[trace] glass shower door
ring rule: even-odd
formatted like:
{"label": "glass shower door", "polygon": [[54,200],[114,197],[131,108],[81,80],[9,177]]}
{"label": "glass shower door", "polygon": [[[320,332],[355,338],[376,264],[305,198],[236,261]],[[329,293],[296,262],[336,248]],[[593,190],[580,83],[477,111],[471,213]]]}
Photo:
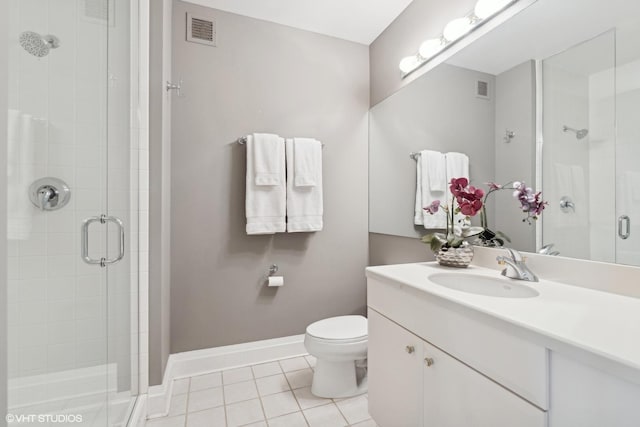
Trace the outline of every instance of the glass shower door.
{"label": "glass shower door", "polygon": [[8,406],[15,425],[30,421],[102,426],[126,424],[137,390],[137,268],[137,151],[133,149],[131,104],[135,67],[131,64],[134,0],[9,0],[11,10],[9,47],[8,212],[9,275],[8,280]]}
{"label": "glass shower door", "polygon": [[616,262],[631,265],[640,265],[640,128],[638,124],[640,120],[640,65],[640,24],[621,27],[616,30],[616,125],[617,129],[616,150],[616,219],[617,223],[616,256]]}

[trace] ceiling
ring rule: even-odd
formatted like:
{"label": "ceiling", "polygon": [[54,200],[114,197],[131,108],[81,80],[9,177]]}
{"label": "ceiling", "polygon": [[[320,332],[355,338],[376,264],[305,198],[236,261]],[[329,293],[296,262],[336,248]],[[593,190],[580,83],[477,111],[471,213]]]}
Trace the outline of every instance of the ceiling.
{"label": "ceiling", "polygon": [[374,2],[370,0],[188,0],[189,2],[237,14],[268,21],[339,38],[367,45],[371,44],[404,9],[410,4],[412,0],[389,0]]}

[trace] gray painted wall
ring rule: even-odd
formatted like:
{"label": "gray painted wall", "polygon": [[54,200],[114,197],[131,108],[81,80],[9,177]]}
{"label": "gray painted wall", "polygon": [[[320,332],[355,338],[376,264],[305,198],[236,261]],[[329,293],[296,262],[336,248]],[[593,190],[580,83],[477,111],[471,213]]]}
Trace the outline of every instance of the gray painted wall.
{"label": "gray painted wall", "polygon": [[[496,98],[495,105],[495,181],[502,184],[515,180],[523,181],[535,189],[535,162],[536,158],[535,141],[535,61],[528,61],[496,76],[495,85]],[[535,251],[535,227],[522,222],[523,216],[518,203],[512,196],[512,191],[503,191],[492,194],[495,208],[494,222],[489,224],[489,228],[502,231],[511,238],[511,246],[524,251]],[[515,137],[507,144],[504,139],[506,128],[515,132]]]}
{"label": "gray painted wall", "polygon": [[375,105],[405,85],[420,77],[424,73],[419,70],[403,80],[398,65],[403,57],[415,54],[423,41],[430,38],[439,37],[448,22],[458,17],[463,16],[473,10],[476,0],[449,0],[445,2],[438,0],[414,0],[370,46],[370,55],[371,105]]}
{"label": "gray painted wall", "polygon": [[419,239],[399,236],[394,236],[375,233],[369,233],[369,264],[373,266],[378,265],[383,265],[432,261],[435,259],[428,245],[422,243]]}
{"label": "gray painted wall", "polygon": [[[6,192],[7,186],[6,178],[7,174],[7,123],[8,95],[7,91],[8,73],[8,35],[6,31],[9,27],[8,21],[9,13],[9,3],[3,0],[0,4],[0,30],[0,56],[0,83],[0,108],[0,140],[4,149],[0,150],[0,242],[4,242],[0,247],[0,272],[7,272],[7,196]],[[0,414],[2,414],[0,425],[6,426],[5,416],[7,409],[7,344],[0,346],[0,392]],[[3,273],[0,277],[0,309],[3,314],[0,318],[0,342],[7,343],[7,275]]]}
{"label": "gray painted wall", "polygon": [[150,90],[149,135],[150,141],[149,164],[150,184],[149,258],[149,385],[161,384],[170,350],[170,169],[170,128],[171,106],[170,97],[163,88],[163,82],[170,80],[171,62],[171,44],[172,0],[150,1],[150,74],[149,78]]}
{"label": "gray painted wall", "polygon": [[[493,90],[495,76],[445,64],[441,64],[408,86],[405,87],[372,108],[370,114],[370,153],[369,180],[370,232],[411,237],[418,237],[426,233],[425,227],[413,225],[416,188],[416,162],[409,158],[409,153],[427,149],[445,152],[463,152],[469,156],[471,184],[481,187],[494,177],[494,154],[493,147],[495,120],[494,116],[495,108]],[[478,80],[488,82],[490,91],[489,99],[476,97],[476,84]],[[493,209],[488,209],[489,218],[493,218]]]}
{"label": "gray painted wall", "polygon": [[[364,269],[368,261],[367,186],[367,134],[369,99],[369,74],[368,47],[358,44],[177,1],[174,5],[173,76],[184,80],[184,98],[173,98],[172,168],[171,353],[304,333],[307,324],[324,317],[365,312],[366,296]],[[313,136],[324,142],[324,230],[318,233],[280,234],[273,236],[247,236],[244,231],[245,147],[234,142],[238,137],[252,132],[271,132],[286,136]],[[217,23],[218,48],[185,42],[185,15],[187,11],[214,17]],[[285,279],[284,287],[277,289],[265,288],[264,277],[271,263],[278,264]]]}

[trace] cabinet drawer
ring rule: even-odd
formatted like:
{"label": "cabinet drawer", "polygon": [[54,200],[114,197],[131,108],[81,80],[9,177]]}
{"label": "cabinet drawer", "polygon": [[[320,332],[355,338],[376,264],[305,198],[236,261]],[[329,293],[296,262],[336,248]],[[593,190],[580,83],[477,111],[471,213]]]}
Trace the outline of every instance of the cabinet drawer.
{"label": "cabinet drawer", "polygon": [[424,427],[545,427],[547,423],[547,413],[536,407],[428,343],[424,343],[424,357],[427,362],[423,371],[424,397]]}
{"label": "cabinet drawer", "polygon": [[369,278],[367,292],[369,307],[384,315],[418,336],[438,347],[542,409],[548,410],[548,357],[546,348],[531,342],[510,332],[508,324],[492,317],[411,287],[389,281]]}

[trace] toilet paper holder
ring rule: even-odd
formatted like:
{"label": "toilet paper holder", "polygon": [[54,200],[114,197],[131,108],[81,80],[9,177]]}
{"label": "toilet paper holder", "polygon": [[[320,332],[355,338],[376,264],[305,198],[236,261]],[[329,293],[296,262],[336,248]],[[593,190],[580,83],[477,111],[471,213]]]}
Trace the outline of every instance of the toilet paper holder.
{"label": "toilet paper holder", "polygon": [[273,264],[269,267],[268,272],[268,276],[272,276],[276,274],[277,273],[279,269],[278,265],[274,264]]}

